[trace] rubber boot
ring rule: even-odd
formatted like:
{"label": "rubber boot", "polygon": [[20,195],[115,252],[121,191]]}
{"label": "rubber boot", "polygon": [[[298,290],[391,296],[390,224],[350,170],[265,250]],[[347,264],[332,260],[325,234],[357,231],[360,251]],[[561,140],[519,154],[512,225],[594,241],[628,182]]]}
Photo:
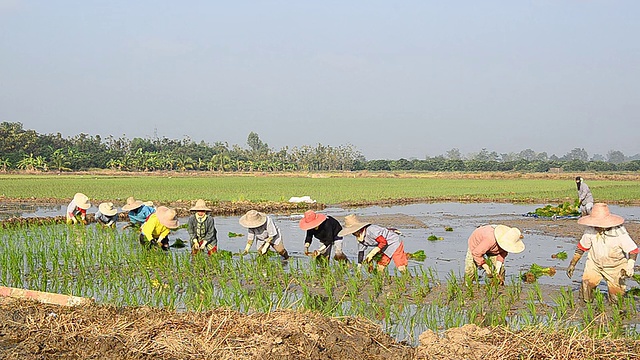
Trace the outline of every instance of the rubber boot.
{"label": "rubber boot", "polygon": [[280,256],[285,260],[289,259],[289,255],[286,249],[285,249],[280,252],[279,253]]}

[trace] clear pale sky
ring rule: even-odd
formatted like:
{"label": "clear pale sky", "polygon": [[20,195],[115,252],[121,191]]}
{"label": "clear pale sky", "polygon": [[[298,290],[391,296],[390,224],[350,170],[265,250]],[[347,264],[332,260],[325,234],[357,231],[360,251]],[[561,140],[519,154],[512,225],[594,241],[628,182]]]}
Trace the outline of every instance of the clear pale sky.
{"label": "clear pale sky", "polygon": [[179,139],[185,136],[211,143],[219,141],[245,146],[248,133],[254,131],[271,147],[311,145],[355,145],[368,159],[435,156],[457,147],[464,155],[486,149],[500,153],[517,152],[526,149],[562,156],[575,148],[584,148],[590,156],[618,149],[628,156],[640,153],[640,1],[506,1],[130,1],[0,0],[0,121],[22,122],[26,129],[72,136],[80,133],[134,137],[164,136]]}

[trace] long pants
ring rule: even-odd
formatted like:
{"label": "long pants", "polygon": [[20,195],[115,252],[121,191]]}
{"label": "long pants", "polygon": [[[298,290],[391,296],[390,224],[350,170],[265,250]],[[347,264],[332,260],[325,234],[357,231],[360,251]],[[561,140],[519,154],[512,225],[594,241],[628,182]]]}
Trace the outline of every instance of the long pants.
{"label": "long pants", "polygon": [[619,294],[624,294],[626,286],[625,286],[621,277],[621,270],[626,268],[626,262],[614,267],[603,267],[595,263],[588,256],[582,278],[581,296],[585,302],[591,302],[593,299],[593,292],[603,278],[606,279],[610,301],[616,301]]}
{"label": "long pants", "polygon": [[[475,262],[472,255],[470,250],[468,249],[465,259],[465,276],[469,279],[473,280],[477,278],[477,272],[478,266]],[[495,264],[497,260],[497,255],[487,256],[488,261],[492,270],[495,270]],[[499,275],[504,279],[505,273],[505,268],[504,264],[501,268]]]}

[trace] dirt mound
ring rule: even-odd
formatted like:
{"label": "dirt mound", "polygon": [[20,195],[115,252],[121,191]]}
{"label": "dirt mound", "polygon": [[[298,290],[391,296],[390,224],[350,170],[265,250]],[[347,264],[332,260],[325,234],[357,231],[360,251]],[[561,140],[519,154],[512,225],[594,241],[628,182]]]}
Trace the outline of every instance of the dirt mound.
{"label": "dirt mound", "polygon": [[277,311],[267,314],[242,314],[231,310],[217,309],[202,313],[179,313],[149,308],[117,308],[97,305],[69,308],[23,301],[10,300],[0,305],[0,359],[25,359],[44,358],[69,359],[73,358],[116,359],[358,359],[411,359],[415,357],[415,349],[407,345],[401,344],[382,332],[379,326],[363,319],[347,318],[340,320],[309,312]]}
{"label": "dirt mound", "polygon": [[382,332],[379,326],[360,318],[329,318],[316,313],[281,310],[266,314],[243,314],[229,309],[217,309],[201,313],[189,312],[181,313],[149,308],[118,308],[96,304],[78,307],[62,307],[21,300],[5,299],[0,304],[0,358],[5,359],[287,359],[554,359],[639,359],[640,341],[631,339],[593,339],[583,333],[557,332],[543,328],[532,328],[515,332],[502,328],[483,328],[472,324],[450,329],[440,335],[428,330],[420,335],[420,345],[416,348],[395,340]]}

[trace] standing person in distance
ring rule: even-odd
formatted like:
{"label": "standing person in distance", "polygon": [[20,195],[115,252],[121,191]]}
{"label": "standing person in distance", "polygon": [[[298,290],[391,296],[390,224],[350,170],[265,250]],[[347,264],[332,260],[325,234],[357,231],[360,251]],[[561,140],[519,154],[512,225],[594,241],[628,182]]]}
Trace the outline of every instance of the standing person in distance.
{"label": "standing person in distance", "polygon": [[594,199],[590,189],[582,177],[579,176],[575,178],[577,187],[579,203],[579,209],[582,216],[590,215],[594,204]]}

